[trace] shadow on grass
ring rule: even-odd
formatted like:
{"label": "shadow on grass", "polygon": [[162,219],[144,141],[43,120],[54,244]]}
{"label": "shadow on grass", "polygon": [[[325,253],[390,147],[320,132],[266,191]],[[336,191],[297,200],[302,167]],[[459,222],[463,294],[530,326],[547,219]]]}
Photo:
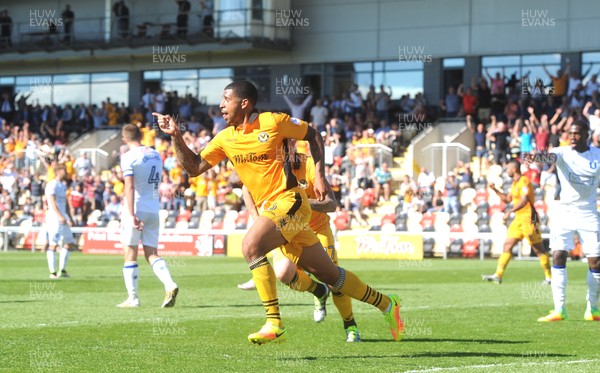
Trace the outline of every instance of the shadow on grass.
{"label": "shadow on grass", "polygon": [[[260,303],[256,303],[252,304],[231,304],[223,305],[215,304],[193,305],[178,306],[178,308],[251,308],[262,307]],[[298,307],[306,307],[308,303],[280,303],[280,306],[293,307],[297,306]]]}
{"label": "shadow on grass", "polygon": [[530,343],[530,341],[507,340],[485,339],[469,339],[447,338],[410,338],[403,340],[403,343],[416,342],[416,343],[439,342],[454,342],[465,343],[488,344],[523,344]]}
{"label": "shadow on grass", "polygon": [[446,357],[450,358],[465,357],[473,357],[524,358],[539,358],[537,359],[554,357],[561,358],[574,357],[575,355],[549,353],[538,356],[529,356],[519,353],[478,352],[460,352],[450,351],[448,352],[440,352],[422,353],[410,354],[378,355],[363,355],[351,356],[347,355],[341,356],[333,356],[313,357],[315,356],[297,357],[282,358],[279,360],[294,360],[299,361],[304,360],[313,361],[317,360],[360,359],[376,359],[399,358],[430,358],[435,357],[442,358]]}
{"label": "shadow on grass", "polygon": [[40,300],[0,300],[0,303],[29,303],[40,302]]}

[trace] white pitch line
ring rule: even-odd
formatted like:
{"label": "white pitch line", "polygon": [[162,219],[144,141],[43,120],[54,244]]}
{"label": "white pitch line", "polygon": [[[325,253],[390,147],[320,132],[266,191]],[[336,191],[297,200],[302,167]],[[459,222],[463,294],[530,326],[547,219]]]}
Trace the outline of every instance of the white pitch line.
{"label": "white pitch line", "polygon": [[483,369],[500,367],[521,366],[551,365],[579,364],[583,363],[587,363],[600,362],[600,359],[583,359],[581,360],[562,361],[548,362],[536,362],[512,363],[496,364],[474,365],[468,365],[456,367],[440,367],[432,368],[421,370],[413,370],[407,371],[404,373],[420,373],[433,372],[454,371],[458,371],[466,369]]}

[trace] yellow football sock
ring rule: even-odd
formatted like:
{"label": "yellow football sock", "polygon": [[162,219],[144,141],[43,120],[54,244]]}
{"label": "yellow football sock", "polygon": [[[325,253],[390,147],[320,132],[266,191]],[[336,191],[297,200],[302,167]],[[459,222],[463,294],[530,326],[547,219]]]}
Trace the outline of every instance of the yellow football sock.
{"label": "yellow football sock", "polygon": [[550,260],[548,253],[542,253],[538,255],[540,262],[540,264],[544,272],[545,278],[547,279],[551,279],[551,275]]}
{"label": "yellow football sock", "polygon": [[332,292],[333,297],[333,301],[341,316],[344,322],[346,322],[354,320],[352,305],[352,298],[340,292]]}
{"label": "yellow football sock", "polygon": [[311,292],[317,287],[318,283],[311,278],[311,277],[307,275],[305,271],[297,269],[293,279],[291,280],[289,284],[285,284],[293,290],[304,292],[306,291]]}
{"label": "yellow football sock", "polygon": [[253,261],[249,265],[258,293],[266,312],[267,322],[271,322],[281,328],[282,326],[277,295],[276,281],[276,277],[272,267],[266,257],[263,256]]}
{"label": "yellow football sock", "polygon": [[340,272],[338,280],[335,285],[334,288],[346,295],[350,297],[375,306],[383,312],[387,310],[391,302],[389,297],[369,287],[350,271],[346,270],[341,267],[338,267]]}
{"label": "yellow football sock", "polygon": [[512,257],[512,253],[507,252],[503,252],[498,260],[498,263],[496,271],[496,275],[500,278],[502,278],[505,270],[508,264]]}

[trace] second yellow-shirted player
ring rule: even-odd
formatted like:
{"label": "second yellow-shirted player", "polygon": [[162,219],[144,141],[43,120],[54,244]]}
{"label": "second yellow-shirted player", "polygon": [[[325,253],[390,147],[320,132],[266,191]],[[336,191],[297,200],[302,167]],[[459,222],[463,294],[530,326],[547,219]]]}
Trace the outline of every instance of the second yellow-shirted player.
{"label": "second yellow-shirted player", "polygon": [[[296,153],[294,146],[295,141],[290,141],[289,157],[293,160],[293,172],[297,178],[299,187],[306,191],[312,211],[309,227],[315,232],[319,240],[334,264],[339,264],[335,247],[335,241],[327,212],[333,212],[336,208],[336,202],[331,187],[327,187],[328,195],[324,201],[318,201],[313,190],[313,183],[315,176],[315,166],[312,158],[304,154]],[[299,268],[282,254],[281,250],[277,249],[273,253],[274,268],[277,278],[293,290],[309,292],[315,296],[315,305],[314,318],[315,322],[322,322],[326,315],[326,302],[330,292],[327,286],[314,280],[303,270]],[[360,334],[353,314],[351,298],[332,288],[333,300],[342,318],[347,342],[360,342]],[[259,214],[254,203],[246,188],[244,188],[244,201],[254,220]],[[255,289],[254,284],[252,279],[246,283],[238,286],[242,289],[247,290]]]}
{"label": "second yellow-shirted player", "polygon": [[503,252],[498,261],[498,265],[496,271],[493,275],[482,275],[483,280],[497,283],[501,283],[506,268],[509,262],[512,258],[512,249],[516,244],[524,239],[528,240],[532,248],[539,258],[545,277],[544,284],[550,284],[551,277],[550,262],[548,252],[544,246],[541,234],[539,218],[534,207],[534,189],[528,177],[521,174],[520,163],[517,159],[513,159],[506,165],[506,174],[513,179],[513,182],[510,193],[506,194],[497,189],[495,185],[491,184],[490,188],[499,195],[503,202],[508,203],[512,202],[513,206],[510,210],[505,213],[504,220],[507,220],[511,213],[515,212],[515,218],[508,227],[507,238],[504,244]]}

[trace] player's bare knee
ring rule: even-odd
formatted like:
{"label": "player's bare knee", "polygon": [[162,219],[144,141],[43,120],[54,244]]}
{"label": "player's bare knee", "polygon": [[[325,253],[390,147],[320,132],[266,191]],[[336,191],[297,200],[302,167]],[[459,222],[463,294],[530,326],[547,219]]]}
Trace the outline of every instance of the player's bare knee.
{"label": "player's bare knee", "polygon": [[278,280],[285,284],[289,284],[293,279],[297,269],[295,265],[289,260],[283,259],[275,262],[274,267],[274,271],[276,276]]}
{"label": "player's bare knee", "polygon": [[252,236],[246,235],[242,242],[242,252],[246,260],[247,261],[251,261],[256,259],[266,254],[262,252],[258,239]]}
{"label": "player's bare knee", "polygon": [[553,265],[556,266],[565,266],[568,254],[567,251],[563,250],[554,250],[552,255],[553,257]]}
{"label": "player's bare knee", "polygon": [[588,257],[588,265],[590,270],[595,271],[600,271],[600,257]]}

